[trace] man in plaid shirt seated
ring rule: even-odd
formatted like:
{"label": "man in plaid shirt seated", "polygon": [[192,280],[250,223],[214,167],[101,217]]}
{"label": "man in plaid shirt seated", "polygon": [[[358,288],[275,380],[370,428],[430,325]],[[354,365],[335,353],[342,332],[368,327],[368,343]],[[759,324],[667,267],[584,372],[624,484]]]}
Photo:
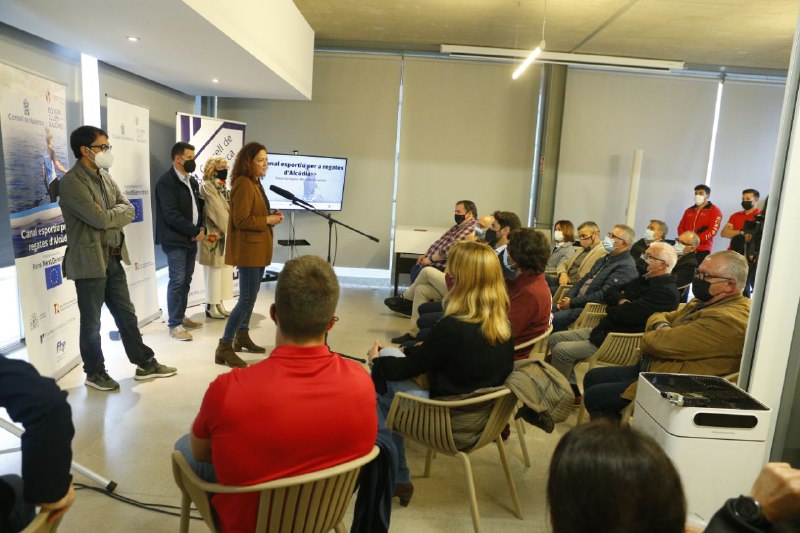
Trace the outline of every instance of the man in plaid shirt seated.
{"label": "man in plaid shirt seated", "polygon": [[[415,293],[418,289],[422,291],[428,289],[439,295],[444,295],[447,291],[444,272],[448,251],[455,243],[472,236],[478,219],[476,206],[474,202],[467,200],[456,202],[454,216],[456,224],[446,232],[430,246],[424,255],[420,256],[411,271],[411,285],[402,295],[385,299],[385,303],[391,310],[410,316],[412,315],[412,304]],[[407,334],[397,339],[410,340],[414,338],[411,334]]]}

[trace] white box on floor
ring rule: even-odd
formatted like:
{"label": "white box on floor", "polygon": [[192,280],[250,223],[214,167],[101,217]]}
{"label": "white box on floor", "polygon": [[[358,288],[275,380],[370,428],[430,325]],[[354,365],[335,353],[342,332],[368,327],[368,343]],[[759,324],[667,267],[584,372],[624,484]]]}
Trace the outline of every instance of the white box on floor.
{"label": "white box on floor", "polygon": [[635,411],[632,426],[653,437],[663,448],[675,465],[681,477],[687,503],[687,520],[690,524],[704,526],[728,498],[748,493],[764,463],[766,455],[766,444],[772,411],[732,383],[720,377],[674,374],[641,373],[638,380]]}

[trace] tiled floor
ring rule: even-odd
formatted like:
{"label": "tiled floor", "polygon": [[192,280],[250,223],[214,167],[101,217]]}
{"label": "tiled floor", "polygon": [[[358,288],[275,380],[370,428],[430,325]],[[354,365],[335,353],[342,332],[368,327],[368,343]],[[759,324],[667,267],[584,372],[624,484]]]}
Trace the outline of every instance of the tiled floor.
{"label": "tiled floor", "polygon": [[[164,322],[151,323],[143,329],[145,341],[154,349],[160,362],[179,368],[178,376],[141,383],[133,380],[134,367],[126,361],[121,343],[103,339],[109,373],[121,383],[121,391],[106,393],[86,388],[80,366],[74,369],[58,382],[69,394],[76,431],[73,447],[75,461],[118,483],[117,493],[142,501],[178,505],[180,498],[172,477],[169,457],[174,441],[188,430],[209,382],[227,369],[213,363],[213,353],[225,321],[206,319],[200,306],[186,314],[206,325],[193,333],[195,341],[182,343],[169,338]],[[561,434],[574,425],[575,414],[566,423],[558,425],[553,435],[529,426],[526,437],[533,465],[524,468],[515,431],[507,443],[513,475],[521,498],[524,520],[515,519],[495,445],[486,447],[472,456],[477,494],[484,530],[508,533],[548,531],[545,504],[546,469],[554,446]],[[408,458],[416,491],[407,509],[394,504],[391,530],[398,532],[452,532],[471,531],[471,521],[462,469],[457,459],[439,456],[435,461],[430,479],[420,478],[425,456],[423,448],[408,444]],[[328,338],[333,350],[361,357],[375,338],[384,341],[407,330],[407,319],[391,312],[381,303],[391,292],[388,281],[370,279],[344,284],[337,313],[340,319]],[[125,505],[98,493],[82,490],[59,530],[65,532],[123,531],[176,532],[179,519]],[[266,315],[273,298],[274,284],[263,285],[251,326],[253,339],[271,348],[274,344],[275,327]],[[0,455],[0,472],[19,471],[19,453]],[[0,432],[0,448],[18,445],[13,438]],[[192,522],[191,531],[205,531],[202,522]],[[81,475],[75,475],[75,482],[92,483]],[[345,521],[349,528],[349,514]]]}

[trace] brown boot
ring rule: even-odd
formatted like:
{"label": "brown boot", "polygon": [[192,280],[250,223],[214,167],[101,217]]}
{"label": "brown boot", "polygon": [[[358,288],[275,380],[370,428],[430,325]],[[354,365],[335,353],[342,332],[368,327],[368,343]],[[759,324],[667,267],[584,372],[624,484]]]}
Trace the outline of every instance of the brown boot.
{"label": "brown boot", "polygon": [[248,331],[238,330],[235,335],[232,345],[234,351],[246,351],[252,353],[266,353],[266,348],[257,345],[250,339]]}
{"label": "brown boot", "polygon": [[236,368],[242,368],[248,366],[246,362],[239,357],[233,349],[232,343],[220,340],[215,353],[215,364],[226,365]]}

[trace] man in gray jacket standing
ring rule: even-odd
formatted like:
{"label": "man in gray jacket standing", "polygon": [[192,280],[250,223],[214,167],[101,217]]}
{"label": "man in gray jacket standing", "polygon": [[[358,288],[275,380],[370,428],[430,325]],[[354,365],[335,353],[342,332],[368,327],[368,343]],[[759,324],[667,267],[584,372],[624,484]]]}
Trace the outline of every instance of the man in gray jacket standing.
{"label": "man in gray jacket standing", "polygon": [[75,281],[80,318],[80,351],[87,377],[85,385],[104,391],[119,389],[119,384],[106,372],[101,345],[100,328],[101,307],[105,303],[115,321],[128,358],[136,367],[135,380],[174,376],[178,370],[161,364],[155,359],[153,350],[144,344],[138,328],[138,320],[129,294],[126,277],[122,261],[130,265],[123,228],[134,219],[135,210],[106,170],[112,165],[113,157],[106,132],[93,126],[81,126],[70,135],[70,146],[78,162],[61,178],[60,203],[66,226],[68,243],[63,265],[64,276]]}

